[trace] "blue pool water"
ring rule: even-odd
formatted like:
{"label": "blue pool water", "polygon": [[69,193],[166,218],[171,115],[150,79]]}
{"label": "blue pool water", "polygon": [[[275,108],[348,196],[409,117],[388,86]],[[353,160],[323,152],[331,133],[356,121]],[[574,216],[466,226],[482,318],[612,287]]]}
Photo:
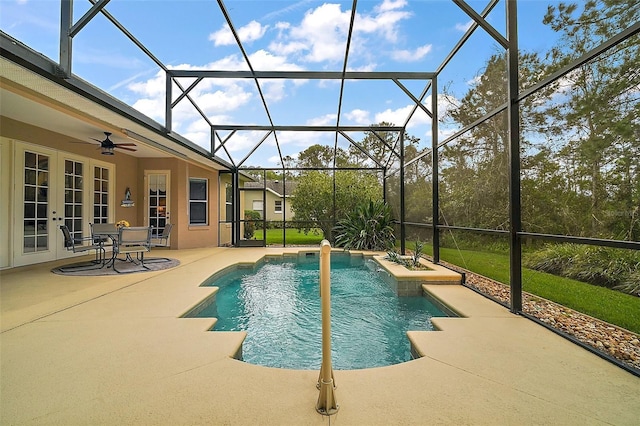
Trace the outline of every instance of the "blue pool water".
{"label": "blue pool water", "polygon": [[[193,316],[219,318],[213,331],[248,331],[242,350],[243,361],[266,366],[294,369],[319,369],[321,362],[321,313],[319,293],[319,265],[317,261],[303,264],[279,261],[267,261],[256,270],[237,269],[207,284],[220,287],[215,301]],[[407,330],[434,330],[429,318],[447,315],[425,297],[397,297],[388,284],[379,277],[375,267],[362,262],[356,266],[350,255],[332,260],[331,273],[332,333],[332,359],[334,370],[358,369],[397,364],[411,359],[410,345],[406,334]]]}

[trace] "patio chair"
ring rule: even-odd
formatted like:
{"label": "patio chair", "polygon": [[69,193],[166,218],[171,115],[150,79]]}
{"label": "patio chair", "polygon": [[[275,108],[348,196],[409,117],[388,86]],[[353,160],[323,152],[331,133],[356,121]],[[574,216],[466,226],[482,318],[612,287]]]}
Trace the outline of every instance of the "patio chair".
{"label": "patio chair", "polygon": [[[144,253],[149,252],[151,248],[151,228],[147,227],[119,227],[118,239],[114,246],[115,256],[114,255],[113,269],[117,272],[122,272],[117,270],[116,265],[117,256],[121,254],[126,255],[125,259],[118,259],[137,263],[145,269],[150,269],[144,265]],[[134,260],[131,255],[135,253],[136,259]]]}
{"label": "patio chair", "polygon": [[167,224],[164,228],[161,234],[152,238],[152,241],[151,246],[154,247],[168,247],[168,241],[173,225],[174,224]]}
{"label": "patio chair", "polygon": [[64,237],[64,246],[68,251],[72,251],[74,253],[84,253],[92,251],[95,251],[96,259],[95,263],[104,265],[105,254],[105,250],[103,246],[95,243],[93,237],[73,237],[67,225],[61,225],[60,228]]}
{"label": "patio chair", "polygon": [[89,223],[94,243],[100,244],[104,247],[108,247],[113,246],[113,239],[117,236],[118,232],[116,225],[113,223]]}

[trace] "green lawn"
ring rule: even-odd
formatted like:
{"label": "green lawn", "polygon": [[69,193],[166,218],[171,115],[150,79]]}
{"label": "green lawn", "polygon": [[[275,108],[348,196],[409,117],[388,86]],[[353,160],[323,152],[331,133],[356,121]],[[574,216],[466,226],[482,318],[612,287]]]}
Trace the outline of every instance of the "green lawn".
{"label": "green lawn", "polygon": [[[575,310],[619,326],[636,333],[640,333],[640,302],[640,298],[602,287],[529,269],[523,267],[523,290],[527,292],[558,303]],[[506,284],[509,284],[509,258],[507,254],[441,248],[440,256],[443,260]],[[430,247],[424,251],[431,251]]]}
{"label": "green lawn", "polygon": [[[311,230],[306,234],[296,229],[290,229],[292,228],[286,230],[286,245],[319,245],[322,240],[322,232],[319,230]],[[267,245],[272,244],[280,245],[283,244],[283,229],[267,229],[266,236],[266,241]],[[255,234],[255,238],[262,238],[262,230],[257,230]]]}

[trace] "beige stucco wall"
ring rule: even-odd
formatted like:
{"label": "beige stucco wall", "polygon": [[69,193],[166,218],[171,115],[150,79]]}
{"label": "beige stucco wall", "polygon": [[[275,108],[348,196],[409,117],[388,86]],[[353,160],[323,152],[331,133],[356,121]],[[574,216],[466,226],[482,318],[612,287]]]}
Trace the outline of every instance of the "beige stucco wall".
{"label": "beige stucco wall", "polygon": [[[218,218],[218,172],[214,170],[207,170],[179,159],[171,158],[149,158],[140,160],[140,169],[138,175],[138,187],[145,189],[144,177],[145,171],[169,171],[170,177],[169,221],[174,225],[171,235],[171,247],[175,249],[217,246],[218,242],[218,232],[217,228]],[[207,179],[208,183],[208,223],[204,225],[190,225],[188,212],[189,202],[189,178]],[[142,219],[146,213],[142,208],[138,213],[138,220]],[[140,204],[146,207],[146,201],[143,197]]]}

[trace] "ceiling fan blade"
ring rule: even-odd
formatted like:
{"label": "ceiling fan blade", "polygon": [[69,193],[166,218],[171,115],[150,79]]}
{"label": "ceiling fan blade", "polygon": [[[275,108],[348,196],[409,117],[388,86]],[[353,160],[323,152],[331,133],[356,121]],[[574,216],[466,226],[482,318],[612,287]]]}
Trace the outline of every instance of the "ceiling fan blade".
{"label": "ceiling fan blade", "polygon": [[136,149],[125,147],[118,145],[117,145],[114,147],[120,149],[134,152],[137,151]]}
{"label": "ceiling fan blade", "polygon": [[113,145],[117,146],[137,146],[136,144],[132,143],[120,143],[116,144]]}
{"label": "ceiling fan blade", "polygon": [[99,140],[100,139],[90,138],[91,139],[102,144],[103,141]]}

